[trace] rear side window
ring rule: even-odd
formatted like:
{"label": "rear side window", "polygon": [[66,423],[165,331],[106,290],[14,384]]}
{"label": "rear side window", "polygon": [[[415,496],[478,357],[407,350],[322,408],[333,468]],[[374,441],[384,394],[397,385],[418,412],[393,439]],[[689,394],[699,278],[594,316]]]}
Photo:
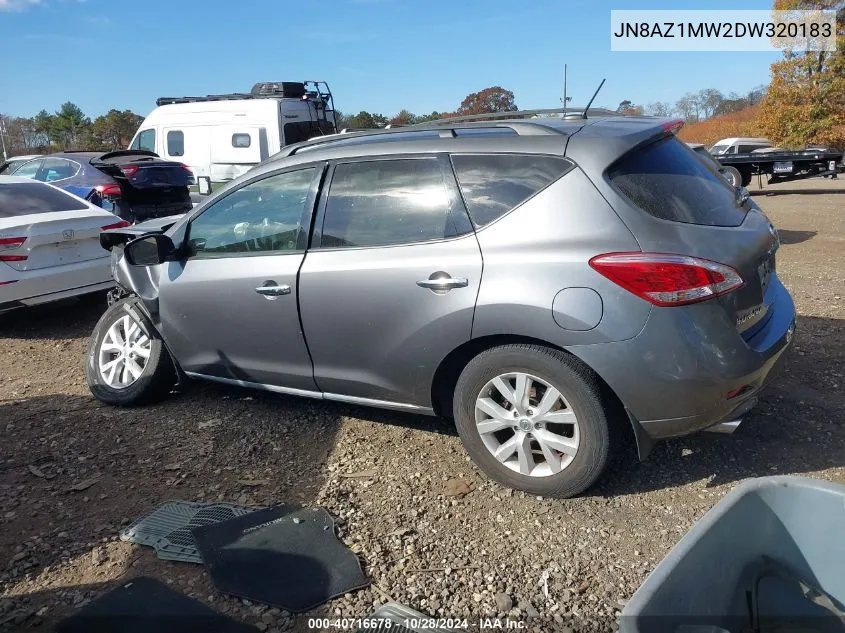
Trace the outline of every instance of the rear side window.
{"label": "rear side window", "polygon": [[476,227],[481,227],[499,218],[556,180],[572,168],[571,163],[565,159],[539,155],[492,154],[488,155],[453,155],[452,160],[459,184],[471,218]]}
{"label": "rear side window", "polygon": [[334,172],[325,209],[321,247],[367,247],[397,245],[440,240],[470,232],[471,227],[463,209],[452,209],[453,199],[439,163],[435,158],[368,161],[338,164]]}
{"label": "rear side window", "polygon": [[180,130],[172,130],[167,132],[166,138],[167,144],[167,155],[176,157],[184,155],[184,133]]}
{"label": "rear side window", "polygon": [[617,190],[642,210],[657,218],[683,223],[714,226],[738,226],[744,221],[745,210],[737,203],[734,190],[715,170],[710,168],[691,151],[673,137],[669,137],[631,151],[608,170],[608,177]]}
{"label": "rear side window", "polygon": [[28,183],[0,184],[0,218],[7,218],[31,214],[76,210],[83,210],[88,208],[82,200],[52,187],[32,182]]}
{"label": "rear side window", "polygon": [[77,174],[81,166],[73,161],[59,158],[48,158],[44,160],[42,168],[36,177],[37,180],[44,182],[51,182],[68,179]]}
{"label": "rear side window", "polygon": [[236,148],[249,148],[251,144],[251,136],[247,133],[236,133],[232,135],[232,146]]}

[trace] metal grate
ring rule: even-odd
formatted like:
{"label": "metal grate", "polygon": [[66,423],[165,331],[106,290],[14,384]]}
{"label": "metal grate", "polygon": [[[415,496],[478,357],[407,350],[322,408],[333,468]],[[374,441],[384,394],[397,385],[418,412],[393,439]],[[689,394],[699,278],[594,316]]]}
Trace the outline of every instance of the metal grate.
{"label": "metal grate", "polygon": [[152,547],[160,559],[202,564],[202,559],[196,548],[191,531],[194,527],[220,522],[258,510],[263,508],[241,506],[225,503],[203,503],[183,501],[170,501],[159,506],[152,512],[139,518],[119,533],[121,540]]}

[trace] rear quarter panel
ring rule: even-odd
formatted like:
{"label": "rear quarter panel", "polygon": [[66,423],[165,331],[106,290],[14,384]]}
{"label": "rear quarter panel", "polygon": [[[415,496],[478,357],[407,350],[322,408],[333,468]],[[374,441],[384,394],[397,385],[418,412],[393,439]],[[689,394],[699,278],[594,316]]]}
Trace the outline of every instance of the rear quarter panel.
{"label": "rear quarter panel", "polygon": [[[639,250],[638,243],[582,171],[576,168],[505,216],[477,232],[482,251],[484,268],[473,328],[473,337],[508,334],[533,337],[564,347],[620,341],[636,336],[642,329],[650,312],[651,305],[617,286],[590,268],[588,260],[598,254],[615,251]],[[599,323],[588,330],[565,329],[558,325],[552,308],[556,295],[565,288],[590,288],[601,296],[602,314]]]}

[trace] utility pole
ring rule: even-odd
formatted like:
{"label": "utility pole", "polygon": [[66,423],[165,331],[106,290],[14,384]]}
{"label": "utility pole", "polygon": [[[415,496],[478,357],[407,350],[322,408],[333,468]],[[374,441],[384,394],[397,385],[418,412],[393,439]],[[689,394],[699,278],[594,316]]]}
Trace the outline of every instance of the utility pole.
{"label": "utility pole", "polygon": [[7,134],[7,130],[4,116],[0,115],[0,142],[2,143],[3,159],[4,161],[8,159],[6,149],[5,142],[5,138]]}

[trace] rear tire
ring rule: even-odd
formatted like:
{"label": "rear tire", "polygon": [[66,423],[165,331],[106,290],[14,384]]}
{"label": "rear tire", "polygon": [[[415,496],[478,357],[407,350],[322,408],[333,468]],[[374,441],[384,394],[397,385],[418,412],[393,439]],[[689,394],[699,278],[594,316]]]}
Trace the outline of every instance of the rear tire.
{"label": "rear tire", "polygon": [[743,186],[742,183],[743,179],[741,173],[735,168],[731,166],[727,166],[723,168],[722,174],[725,178],[732,186],[737,187]]}
{"label": "rear tire", "polygon": [[[469,362],[458,379],[454,397],[454,418],[463,445],[477,466],[491,478],[508,487],[547,497],[566,498],[585,492],[601,476],[611,456],[611,430],[602,401],[600,385],[595,375],[574,358],[560,351],[536,345],[517,344],[497,347],[481,353]],[[513,405],[503,393],[511,388],[515,400],[519,400],[520,386],[525,384],[523,404]],[[561,396],[547,413],[543,413],[554,396],[554,389]],[[512,445],[522,448],[510,452]]]}
{"label": "rear tire", "polygon": [[742,187],[746,187],[751,183],[752,179],[752,175],[751,173],[747,171],[743,171],[742,173],[741,171]]}
{"label": "rear tire", "polygon": [[163,399],[172,389],[176,381],[174,365],[157,332],[148,330],[146,325],[138,322],[124,307],[130,299],[123,299],[110,306],[99,320],[89,340],[86,352],[85,371],[89,388],[93,396],[104,403],[121,406],[132,406],[150,403]]}

